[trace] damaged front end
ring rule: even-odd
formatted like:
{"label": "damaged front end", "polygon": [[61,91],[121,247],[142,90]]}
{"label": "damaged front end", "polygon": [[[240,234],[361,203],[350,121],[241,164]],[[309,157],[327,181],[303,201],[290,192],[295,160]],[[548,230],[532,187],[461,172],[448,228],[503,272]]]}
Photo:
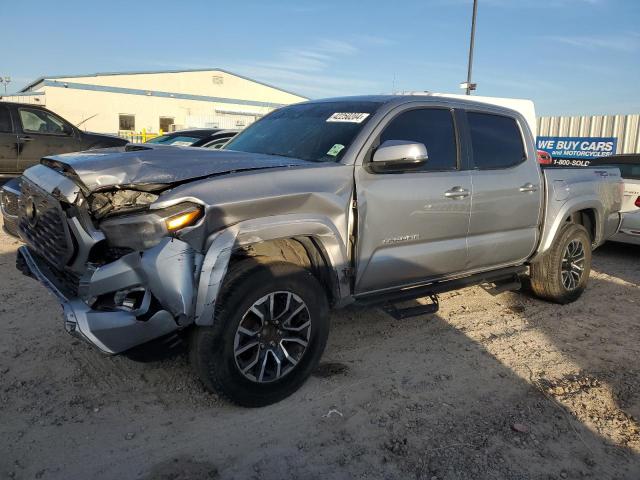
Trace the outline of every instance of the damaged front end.
{"label": "damaged front end", "polygon": [[194,320],[196,278],[203,256],[186,242],[176,237],[177,232],[198,223],[203,217],[202,205],[187,201],[161,209],[150,208],[159,195],[151,191],[123,189],[89,193],[69,177],[44,165],[39,165],[25,171],[19,202],[19,231],[26,245],[19,249],[17,263],[19,269],[41,281],[62,303],[66,330],[88,341],[106,353],[118,353],[186,326]]}
{"label": "damaged front end", "polygon": [[158,195],[148,191],[135,190],[129,189],[121,189],[117,190],[91,193],[88,197],[88,207],[92,214],[93,218],[100,220],[114,213],[138,212],[145,209],[158,198]]}

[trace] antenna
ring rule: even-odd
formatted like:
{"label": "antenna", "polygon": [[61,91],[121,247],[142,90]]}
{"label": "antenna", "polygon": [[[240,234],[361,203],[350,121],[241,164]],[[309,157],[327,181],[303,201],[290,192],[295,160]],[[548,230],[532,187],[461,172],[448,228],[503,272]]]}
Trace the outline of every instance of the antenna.
{"label": "antenna", "polygon": [[92,119],[98,115],[98,113],[97,113],[93,115],[88,117],[77,124],[75,126],[79,128],[82,125],[88,121]]}

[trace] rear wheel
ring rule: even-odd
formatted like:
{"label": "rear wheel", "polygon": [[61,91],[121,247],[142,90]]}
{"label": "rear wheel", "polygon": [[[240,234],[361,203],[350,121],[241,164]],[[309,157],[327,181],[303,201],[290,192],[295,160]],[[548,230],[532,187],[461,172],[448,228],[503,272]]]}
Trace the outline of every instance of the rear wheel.
{"label": "rear wheel", "polygon": [[584,226],[576,224],[567,224],[560,232],[550,249],[541,260],[531,265],[530,272],[532,289],[537,296],[543,299],[562,304],[573,302],[581,296],[587,285],[591,266],[591,239]]}
{"label": "rear wheel", "polygon": [[329,331],[328,304],[323,288],[310,272],[298,266],[284,262],[262,263],[249,259],[231,268],[219,299],[213,327],[197,327],[193,335],[190,355],[193,366],[207,388],[242,406],[258,407],[274,403],[290,395],[302,385],[317,365],[325,347]]}

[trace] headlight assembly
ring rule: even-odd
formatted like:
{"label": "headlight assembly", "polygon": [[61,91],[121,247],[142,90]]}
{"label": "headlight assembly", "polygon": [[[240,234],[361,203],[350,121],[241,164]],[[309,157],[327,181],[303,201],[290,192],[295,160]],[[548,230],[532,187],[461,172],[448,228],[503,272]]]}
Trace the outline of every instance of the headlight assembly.
{"label": "headlight assembly", "polygon": [[109,218],[100,223],[100,228],[105,235],[110,245],[116,247],[126,247],[141,251],[157,245],[161,239],[186,227],[196,224],[203,214],[203,207],[194,203],[186,202],[158,210],[149,210],[143,214],[127,215]]}

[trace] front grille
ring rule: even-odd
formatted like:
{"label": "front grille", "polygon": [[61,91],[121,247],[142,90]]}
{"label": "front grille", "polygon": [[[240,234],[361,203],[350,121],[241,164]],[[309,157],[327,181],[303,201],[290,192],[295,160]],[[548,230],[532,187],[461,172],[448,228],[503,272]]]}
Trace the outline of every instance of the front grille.
{"label": "front grille", "polygon": [[73,243],[64,212],[59,201],[29,182],[23,180],[21,194],[19,200],[19,227],[28,245],[51,264],[55,265],[58,269],[62,269],[72,258],[74,251]]}
{"label": "front grille", "polygon": [[3,216],[3,224],[4,228],[10,235],[18,237],[19,236],[18,229],[17,221],[17,217]]}
{"label": "front grille", "polygon": [[0,189],[0,200],[2,207],[3,213],[10,216],[18,216],[18,196],[13,193],[9,191],[4,189]]}

